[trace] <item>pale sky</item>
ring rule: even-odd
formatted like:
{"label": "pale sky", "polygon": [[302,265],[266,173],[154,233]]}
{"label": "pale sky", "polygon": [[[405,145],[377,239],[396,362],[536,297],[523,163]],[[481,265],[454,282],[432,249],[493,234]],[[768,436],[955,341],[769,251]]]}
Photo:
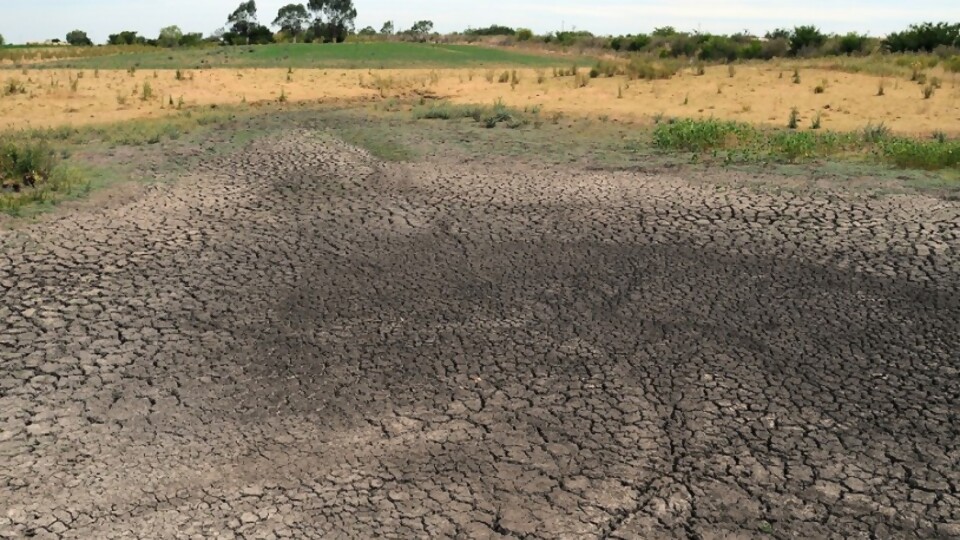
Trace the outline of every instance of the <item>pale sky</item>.
{"label": "pale sky", "polygon": [[[528,27],[539,33],[574,27],[600,34],[646,33],[656,27],[670,25],[682,30],[726,33],[747,30],[760,34],[774,28],[813,24],[828,32],[856,31],[878,35],[901,29],[912,23],[927,21],[960,22],[960,0],[921,0],[910,2],[887,0],[826,0],[784,1],[736,0],[732,2],[715,0],[552,0],[493,0],[485,2],[450,0],[354,0],[358,12],[357,29],[370,25],[378,30],[384,21],[393,20],[398,29],[410,27],[415,20],[433,20],[436,31],[445,32],[498,24],[515,27]],[[0,0],[0,32],[10,44],[64,37],[69,30],[84,29],[96,43],[104,42],[108,34],[124,30],[135,30],[149,37],[155,37],[161,27],[176,24],[186,32],[210,33],[225,24],[227,16],[240,0]],[[257,0],[260,23],[269,24],[275,17],[277,10],[292,0]]]}

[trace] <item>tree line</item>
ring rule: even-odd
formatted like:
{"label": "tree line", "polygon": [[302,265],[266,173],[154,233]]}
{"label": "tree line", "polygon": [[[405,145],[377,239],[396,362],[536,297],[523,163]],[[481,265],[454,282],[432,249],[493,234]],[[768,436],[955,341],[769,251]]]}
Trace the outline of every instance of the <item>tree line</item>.
{"label": "tree line", "polygon": [[[565,47],[604,48],[615,51],[652,53],[664,57],[686,57],[704,60],[726,61],[794,56],[853,55],[879,52],[935,52],[941,49],[953,54],[960,52],[960,23],[924,22],[890,34],[883,39],[853,32],[845,34],[827,34],[814,26],[800,26],[790,29],[777,29],[760,36],[744,32],[729,35],[680,31],[670,26],[658,28],[649,33],[614,36],[598,36],[586,31],[569,31],[553,32],[538,36],[528,29],[496,25],[452,34],[446,37],[461,37],[468,41],[490,36],[504,36],[522,42],[536,40]],[[184,33],[177,25],[163,28],[156,38],[147,38],[131,30],[109,35],[107,43],[113,45],[146,45],[162,47],[188,47],[206,44],[247,45],[291,41],[295,43],[340,43],[353,35],[367,37],[398,37],[421,41],[440,37],[429,20],[416,21],[409,29],[398,31],[390,20],[378,30],[368,26],[358,31],[354,28],[357,12],[352,0],[310,0],[305,4],[289,4],[280,8],[270,25],[279,31],[275,33],[259,21],[256,0],[248,0],[240,3],[227,17],[227,26],[205,37],[200,33]],[[84,31],[74,30],[66,35],[67,44],[88,46],[94,44]]]}

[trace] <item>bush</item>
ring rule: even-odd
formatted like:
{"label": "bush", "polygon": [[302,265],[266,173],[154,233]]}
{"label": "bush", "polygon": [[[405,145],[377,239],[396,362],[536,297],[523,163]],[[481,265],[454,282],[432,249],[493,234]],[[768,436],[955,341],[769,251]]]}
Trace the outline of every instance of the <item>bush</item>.
{"label": "bush", "polygon": [[960,47],[960,23],[952,24],[942,22],[937,24],[926,22],[926,23],[910,25],[907,30],[890,34],[884,42],[885,47],[892,52],[916,52],[920,51],[931,52],[940,46],[955,47]]}
{"label": "bush", "polygon": [[0,185],[4,191],[20,192],[21,190],[40,186],[50,179],[57,162],[55,152],[44,142],[18,144],[6,142],[0,142]]}
{"label": "bush", "polygon": [[519,28],[516,33],[517,40],[521,42],[531,40],[534,36],[532,30],[525,28]]}

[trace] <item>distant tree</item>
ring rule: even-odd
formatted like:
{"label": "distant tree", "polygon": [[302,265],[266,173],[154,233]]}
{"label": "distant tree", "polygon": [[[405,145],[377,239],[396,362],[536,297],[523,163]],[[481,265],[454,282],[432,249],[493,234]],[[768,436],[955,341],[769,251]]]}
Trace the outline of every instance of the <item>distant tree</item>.
{"label": "distant tree", "polygon": [[138,35],[137,31],[122,31],[117,34],[110,34],[108,37],[108,44],[113,45],[130,45],[142,43],[146,41],[144,37]]}
{"label": "distant tree", "polygon": [[383,24],[379,33],[383,35],[393,35],[395,32],[395,27],[393,21],[388,21]]}
{"label": "distant tree", "polygon": [[202,33],[196,32],[198,33],[187,33],[183,35],[180,39],[179,44],[182,47],[193,47],[198,46],[203,43],[204,39]]}
{"label": "distant tree", "polygon": [[666,26],[664,27],[659,27],[654,29],[651,35],[658,37],[669,37],[678,34],[677,30],[671,26]]}
{"label": "distant tree", "polygon": [[806,50],[808,51],[816,49],[823,45],[827,38],[817,27],[811,25],[809,26],[803,26],[795,27],[789,38],[791,54],[796,55]]}
{"label": "distant tree", "polygon": [[506,35],[511,36],[516,34],[516,30],[510,27],[503,26],[494,24],[488,27],[475,29],[467,29],[464,33],[468,35],[487,36],[501,36]]}
{"label": "distant tree", "polygon": [[258,24],[256,16],[257,9],[255,0],[250,0],[246,2],[241,2],[235,11],[228,16],[228,23],[232,24],[229,34],[233,34],[235,41],[237,37],[249,45],[250,41],[250,36],[254,27]]}
{"label": "distant tree", "polygon": [[272,43],[274,39],[273,33],[265,26],[258,23],[257,18],[257,8],[255,0],[240,3],[235,11],[228,16],[228,21],[231,25],[230,30],[222,34],[222,42],[229,45],[259,44]]}
{"label": "distant tree", "polygon": [[183,31],[176,25],[163,28],[160,31],[157,41],[158,46],[163,47],[170,48],[179,46],[183,37]]}
{"label": "distant tree", "polygon": [[66,36],[66,40],[70,45],[77,46],[89,46],[94,45],[90,39],[84,31],[79,30],[75,30],[70,32]]}
{"label": "distant tree", "polygon": [[315,37],[321,39],[325,42],[343,42],[353,30],[357,13],[352,0],[309,0],[307,7],[314,15],[313,28]]}
{"label": "distant tree", "polygon": [[432,33],[434,26],[434,22],[427,20],[422,20],[414,23],[407,33],[424,40],[428,34]]}
{"label": "distant tree", "polygon": [[358,31],[358,35],[365,36],[374,36],[378,34],[376,30],[371,26],[368,26]]}
{"label": "distant tree", "polygon": [[534,35],[532,30],[525,28],[518,28],[516,32],[516,36],[518,41],[528,41],[532,39]]}
{"label": "distant tree", "polygon": [[0,34],[0,46],[4,46],[5,44],[5,40],[2,34]]}
{"label": "distant tree", "polygon": [[906,30],[888,35],[884,42],[885,47],[892,52],[924,51],[931,52],[939,46],[952,47],[960,47],[960,23],[952,24],[942,22],[937,24],[926,22],[926,23],[910,25]]}
{"label": "distant tree", "polygon": [[780,28],[766,33],[764,37],[768,40],[781,39],[789,39],[791,35],[791,31],[784,28]]}
{"label": "distant tree", "polygon": [[855,32],[851,32],[839,37],[837,44],[837,53],[847,55],[852,55],[861,53],[868,42],[868,36],[859,34]]}
{"label": "distant tree", "polygon": [[280,30],[291,37],[295,43],[304,32],[310,21],[310,16],[306,8],[303,4],[289,4],[279,9],[277,16],[272,25],[280,28]]}

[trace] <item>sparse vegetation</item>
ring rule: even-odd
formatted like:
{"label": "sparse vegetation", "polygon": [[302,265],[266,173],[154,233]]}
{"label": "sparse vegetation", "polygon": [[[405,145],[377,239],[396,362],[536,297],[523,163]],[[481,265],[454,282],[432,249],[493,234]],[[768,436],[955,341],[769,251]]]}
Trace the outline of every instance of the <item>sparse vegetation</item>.
{"label": "sparse vegetation", "polygon": [[804,131],[763,129],[743,123],[717,120],[678,120],[655,125],[653,135],[654,143],[658,148],[691,152],[696,156],[707,154],[722,158],[726,162],[779,161],[795,162],[828,157],[859,156],[863,159],[875,160],[902,168],[937,170],[960,167],[960,141],[924,140],[893,136],[882,124],[869,126],[858,132]]}

